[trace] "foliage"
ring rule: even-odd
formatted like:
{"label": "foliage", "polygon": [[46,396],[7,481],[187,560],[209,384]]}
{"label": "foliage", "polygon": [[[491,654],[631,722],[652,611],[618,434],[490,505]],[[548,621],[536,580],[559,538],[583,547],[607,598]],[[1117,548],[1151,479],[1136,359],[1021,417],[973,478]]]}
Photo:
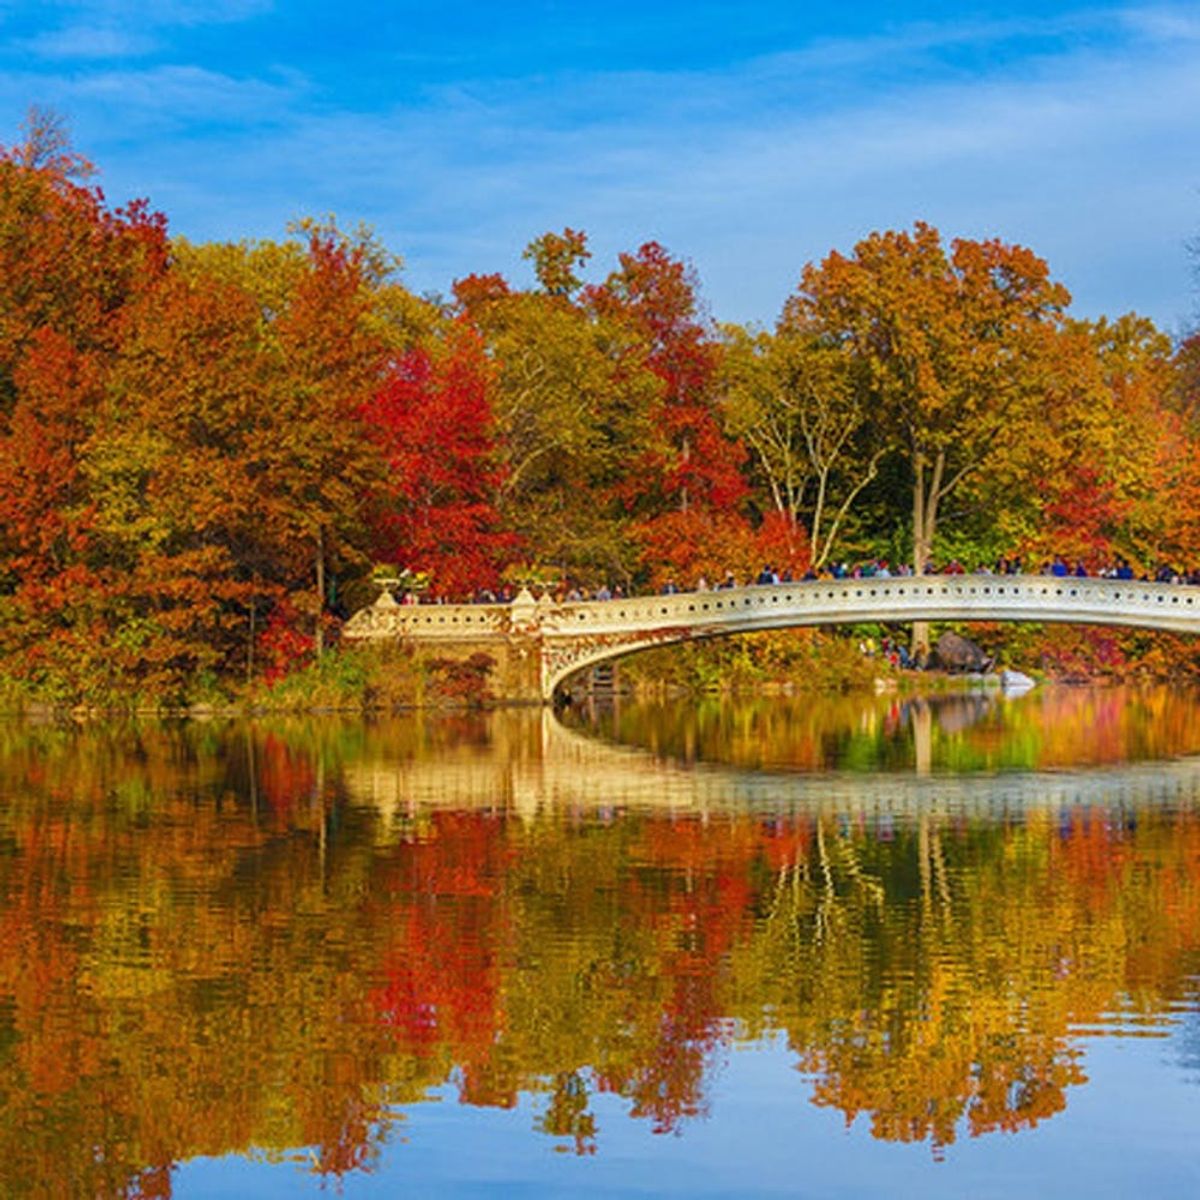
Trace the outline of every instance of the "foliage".
{"label": "foliage", "polygon": [[546,232],[525,250],[536,280],[526,289],[490,274],[457,281],[452,307],[436,307],[403,287],[399,261],[365,228],[346,233],[329,220],[300,220],[282,240],[200,245],[167,238],[165,219],[140,201],[110,208],[54,113],[32,111],[24,141],[0,157],[0,629],[3,672],[31,694],[63,703],[158,697],[178,704],[202,677],[229,691],[322,656],[339,620],[372,598],[371,567],[382,562],[428,578],[433,597],[465,597],[529,573],[587,588],[618,584],[627,592],[758,574],[765,566],[795,575],[845,559],[982,562],[1013,555],[1033,567],[1058,554],[1093,568],[1123,555],[1139,570],[1200,568],[1200,441],[1195,337],[1175,347],[1144,318],[1067,320],[1065,291],[1032,251],[993,240],[944,242],[931,226],[875,234],[804,269],[773,333],[715,325],[706,312],[694,270],[653,241],[625,254],[599,283],[583,279],[592,255],[583,231]]}
{"label": "foliage", "polygon": [[493,418],[489,401],[490,373],[480,342],[465,328],[435,358],[428,350],[415,347],[400,358],[363,408],[367,427],[384,457],[389,476],[379,490],[374,535],[376,548],[386,557],[431,578],[433,594],[458,598],[496,584],[500,565],[513,548],[515,538],[499,528],[500,518],[492,501],[503,477],[494,444]]}
{"label": "foliage", "polygon": [[767,683],[790,691],[833,693],[870,688],[880,674],[888,671],[882,661],[864,657],[856,638],[804,629],[739,635],[707,642],[693,642],[679,648],[647,651],[622,663],[622,678],[636,689],[674,688],[697,692],[751,691]]}

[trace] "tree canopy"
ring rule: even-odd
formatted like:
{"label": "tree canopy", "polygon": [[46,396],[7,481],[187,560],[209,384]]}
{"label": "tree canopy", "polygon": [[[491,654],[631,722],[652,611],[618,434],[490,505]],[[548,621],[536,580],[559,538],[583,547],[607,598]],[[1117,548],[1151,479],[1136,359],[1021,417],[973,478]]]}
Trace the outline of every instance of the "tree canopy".
{"label": "tree canopy", "polygon": [[930,225],[879,233],[797,270],[798,283],[773,330],[720,325],[709,317],[694,269],[654,241],[622,254],[608,274],[589,282],[592,255],[582,230],[543,233],[525,250],[533,275],[526,287],[486,272],[456,281],[450,303],[416,297],[404,286],[401,261],[364,228],[347,233],[329,221],[300,221],[282,240],[200,245],[169,237],[165,218],[141,201],[111,208],[52,116],[31,119],[27,139],[0,159],[0,621],[3,669],[53,699],[86,698],[118,684],[161,696],[198,678],[254,675],[257,639],[282,622],[315,654],[381,568],[422,577],[434,597],[460,599],[530,577],[568,587],[644,589],[773,569],[795,575],[846,559],[905,558],[919,571],[949,558],[1050,557],[1190,567],[1200,525],[1195,338],[1175,346],[1147,320],[1130,314],[1087,322],[1068,318],[1068,294],[1034,251],[995,240],[945,242]]}

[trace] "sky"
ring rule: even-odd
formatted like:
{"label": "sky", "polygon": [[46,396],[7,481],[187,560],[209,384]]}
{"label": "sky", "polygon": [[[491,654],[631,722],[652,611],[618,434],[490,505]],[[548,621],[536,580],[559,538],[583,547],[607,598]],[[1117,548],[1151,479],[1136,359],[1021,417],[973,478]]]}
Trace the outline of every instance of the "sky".
{"label": "sky", "polygon": [[568,226],[589,233],[592,278],[603,278],[621,253],[654,239],[695,267],[709,309],[716,319],[772,325],[805,265],[874,231],[928,221],[949,237],[994,237],[1032,247],[1071,292],[1078,317],[1140,312],[1177,335],[1200,315],[1200,295],[1188,246],[1200,225],[1200,2],[1125,5],[1006,2],[621,0],[460,0],[454,6],[379,0],[0,0],[0,142],[15,143],[31,103],[60,111],[112,203],[143,196],[167,215],[172,231],[196,241],[283,237],[292,219],[333,214],[345,229],[364,221],[405,263],[405,281],[416,292],[446,294],[458,276],[499,270],[520,285],[530,280],[521,249],[538,234]]}

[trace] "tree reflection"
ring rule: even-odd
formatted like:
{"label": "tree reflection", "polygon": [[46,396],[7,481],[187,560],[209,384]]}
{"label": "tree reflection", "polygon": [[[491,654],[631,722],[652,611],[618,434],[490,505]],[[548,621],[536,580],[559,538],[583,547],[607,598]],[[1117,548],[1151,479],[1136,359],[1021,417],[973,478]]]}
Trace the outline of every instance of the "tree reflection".
{"label": "tree reflection", "polygon": [[[574,1153],[604,1152],[595,1094],[621,1096],[631,1117],[666,1133],[703,1117],[713,1105],[714,1066],[733,1043],[774,1034],[785,1039],[799,1072],[796,1091],[891,1140],[929,1142],[936,1154],[960,1136],[1026,1129],[1062,1110],[1085,1076],[1077,1031],[1121,1008],[1150,1016],[1193,997],[1200,952],[1200,815],[1192,805],[1033,810],[1022,820],[730,808],[724,811],[570,806],[518,812],[511,796],[479,803],[479,770],[494,759],[539,766],[527,726],[500,721],[451,730],[414,724],[2,731],[0,735],[0,1151],[5,1194],[169,1196],[174,1164],[197,1155],[300,1153],[323,1175],[371,1169],[397,1110],[450,1083],[464,1104],[510,1107],[533,1094],[537,1129]],[[342,781],[383,749],[391,762],[440,764],[449,789],[442,805],[355,800]]]}

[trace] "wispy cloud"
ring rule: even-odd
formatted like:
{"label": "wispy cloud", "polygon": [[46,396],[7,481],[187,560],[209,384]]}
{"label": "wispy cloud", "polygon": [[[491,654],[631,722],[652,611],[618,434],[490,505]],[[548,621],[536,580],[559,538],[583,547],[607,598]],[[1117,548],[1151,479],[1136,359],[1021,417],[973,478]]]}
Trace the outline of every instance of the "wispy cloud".
{"label": "wispy cloud", "polygon": [[168,44],[163,36],[173,30],[189,30],[203,26],[236,23],[271,11],[270,0],[81,0],[40,0],[34,32],[11,39],[8,50],[48,60],[115,60],[148,55]]}
{"label": "wispy cloud", "polygon": [[1135,33],[1153,41],[1200,41],[1200,13],[1176,8],[1132,8],[1121,11],[1118,15],[1122,24]]}
{"label": "wispy cloud", "polygon": [[39,58],[89,60],[127,58],[141,56],[152,52],[158,44],[155,39],[143,33],[86,25],[73,25],[18,41],[18,48]]}
{"label": "wispy cloud", "polygon": [[61,14],[67,22],[106,26],[134,24],[144,27],[161,28],[237,22],[272,10],[275,6],[273,0],[39,0],[39,6],[45,16]]}

